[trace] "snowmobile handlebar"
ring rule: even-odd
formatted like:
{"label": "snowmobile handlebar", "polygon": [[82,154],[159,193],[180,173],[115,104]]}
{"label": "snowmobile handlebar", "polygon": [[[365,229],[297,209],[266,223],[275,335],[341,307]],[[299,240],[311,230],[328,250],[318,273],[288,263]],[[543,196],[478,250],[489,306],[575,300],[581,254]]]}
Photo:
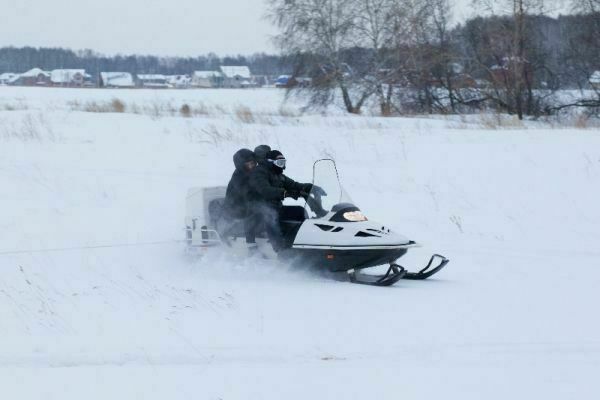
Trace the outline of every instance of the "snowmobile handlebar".
{"label": "snowmobile handlebar", "polygon": [[312,211],[316,214],[317,218],[321,218],[327,214],[327,211],[323,209],[321,198],[321,195],[313,191],[312,196],[308,193],[305,198],[306,202]]}

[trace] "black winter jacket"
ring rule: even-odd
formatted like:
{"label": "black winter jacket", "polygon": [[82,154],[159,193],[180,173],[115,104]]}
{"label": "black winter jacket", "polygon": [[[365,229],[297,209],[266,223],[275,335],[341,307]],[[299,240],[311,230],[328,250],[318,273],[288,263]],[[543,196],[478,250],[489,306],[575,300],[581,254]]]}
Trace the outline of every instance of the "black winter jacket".
{"label": "black winter jacket", "polygon": [[277,208],[281,208],[285,192],[299,192],[305,188],[305,184],[298,183],[283,174],[278,174],[271,169],[271,165],[266,163],[261,163],[251,172],[249,182],[249,199],[255,206],[260,203]]}
{"label": "black winter jacket", "polygon": [[249,188],[249,177],[250,173],[236,169],[233,174],[227,187],[226,193],[225,206],[227,215],[233,218],[245,218],[248,214]]}

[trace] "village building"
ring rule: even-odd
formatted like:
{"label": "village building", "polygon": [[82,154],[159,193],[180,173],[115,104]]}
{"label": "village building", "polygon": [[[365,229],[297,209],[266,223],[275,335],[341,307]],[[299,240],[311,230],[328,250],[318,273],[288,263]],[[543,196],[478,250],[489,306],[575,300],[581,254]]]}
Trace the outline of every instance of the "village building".
{"label": "village building", "polygon": [[222,87],[223,83],[224,77],[222,73],[218,71],[195,71],[192,76],[192,86],[200,88],[215,88]]}
{"label": "village building", "polygon": [[137,77],[137,86],[144,88],[160,89],[169,88],[170,86],[167,81],[167,77],[165,75],[157,74],[138,74]]}
{"label": "village building", "polygon": [[44,71],[39,68],[34,68],[21,74],[10,83],[11,85],[30,86],[46,86],[50,85],[50,75],[48,72]]}
{"label": "village building", "polygon": [[223,75],[223,87],[232,88],[244,88],[253,86],[252,80],[252,76],[250,70],[247,66],[221,66],[220,70]]}
{"label": "village building", "polygon": [[311,78],[305,77],[299,77],[288,75],[281,75],[276,79],[274,84],[276,88],[280,88],[309,87],[311,83]]}
{"label": "village building", "polygon": [[100,77],[99,86],[107,88],[131,88],[135,87],[134,79],[132,74],[127,72],[101,72]]}
{"label": "village building", "polygon": [[50,72],[50,78],[52,86],[75,87],[82,87],[88,82],[87,86],[91,84],[91,76],[86,74],[84,69],[56,69]]}
{"label": "village building", "polygon": [[[517,76],[521,77],[521,71],[524,71],[522,78],[527,82],[533,83],[534,76],[533,75],[533,69],[531,64],[528,60],[515,57],[504,57],[499,65],[493,65],[490,69],[490,74],[492,82],[495,86],[511,86],[516,84],[515,80]],[[515,71],[519,71],[519,75],[515,75]]]}
{"label": "village building", "polygon": [[297,86],[298,82],[297,82],[296,78],[290,75],[281,75],[276,79],[275,83],[275,87],[280,88],[291,88]]}
{"label": "village building", "polygon": [[0,74],[0,85],[4,86],[13,84],[20,76],[19,74],[13,73],[4,73]]}
{"label": "village building", "polygon": [[170,75],[172,76],[167,76],[167,82],[171,87],[179,89],[185,89],[190,87],[191,85],[192,80],[190,76],[188,75]]}

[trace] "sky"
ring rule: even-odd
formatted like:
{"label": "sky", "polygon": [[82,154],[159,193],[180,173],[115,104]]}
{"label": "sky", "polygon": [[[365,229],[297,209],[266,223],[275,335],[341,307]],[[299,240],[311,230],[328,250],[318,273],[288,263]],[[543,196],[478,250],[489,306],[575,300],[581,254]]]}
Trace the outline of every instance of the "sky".
{"label": "sky", "polygon": [[[191,56],[213,52],[221,56],[259,52],[275,53],[276,49],[270,39],[277,31],[264,17],[266,7],[265,0],[79,0],[0,0],[1,3],[15,1],[0,13],[0,46],[65,47],[75,49],[90,49],[106,54],[152,54],[170,56]],[[473,13],[470,0],[453,0],[455,4],[453,13],[455,20],[461,20]]]}

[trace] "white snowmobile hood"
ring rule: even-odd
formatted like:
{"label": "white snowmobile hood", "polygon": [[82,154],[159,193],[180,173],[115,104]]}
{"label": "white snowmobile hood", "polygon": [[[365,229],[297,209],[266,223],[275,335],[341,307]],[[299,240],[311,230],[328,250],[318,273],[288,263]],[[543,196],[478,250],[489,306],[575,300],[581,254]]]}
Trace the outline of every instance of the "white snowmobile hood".
{"label": "white snowmobile hood", "polygon": [[348,250],[357,249],[388,249],[414,247],[416,243],[399,234],[392,231],[383,225],[374,221],[348,222],[331,222],[327,216],[324,218],[304,220],[296,236],[293,244],[293,248],[335,249],[343,249]]}

